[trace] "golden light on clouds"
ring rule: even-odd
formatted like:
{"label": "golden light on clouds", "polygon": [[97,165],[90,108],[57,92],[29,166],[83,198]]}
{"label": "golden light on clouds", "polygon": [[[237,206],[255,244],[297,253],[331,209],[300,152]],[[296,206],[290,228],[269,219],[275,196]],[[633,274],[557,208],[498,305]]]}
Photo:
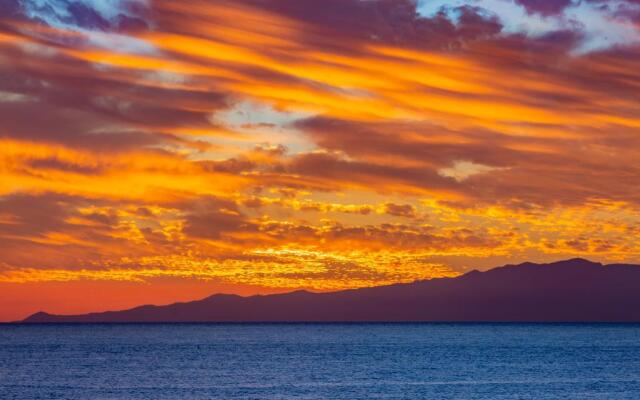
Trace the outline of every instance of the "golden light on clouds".
{"label": "golden light on clouds", "polygon": [[[449,276],[514,261],[543,261],[569,256],[586,256],[600,261],[639,262],[640,202],[640,105],[638,101],[640,49],[634,42],[583,52],[580,32],[535,36],[508,32],[497,15],[463,7],[455,14],[425,15],[413,1],[344,1],[343,7],[311,1],[157,1],[138,8],[118,10],[129,18],[94,22],[48,14],[34,19],[26,12],[29,2],[15,2],[0,21],[0,286],[107,283],[178,286],[203,281],[219,290],[241,291],[294,289],[335,290]],[[0,307],[0,320],[14,315]]]}

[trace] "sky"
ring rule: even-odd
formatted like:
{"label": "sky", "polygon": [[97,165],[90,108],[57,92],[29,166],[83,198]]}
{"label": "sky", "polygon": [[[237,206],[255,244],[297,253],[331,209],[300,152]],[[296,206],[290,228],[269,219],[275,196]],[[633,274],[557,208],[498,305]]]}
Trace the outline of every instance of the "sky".
{"label": "sky", "polygon": [[297,290],[327,291],[453,276],[509,263],[581,257],[608,263],[640,263],[640,4],[637,0],[421,0],[192,0],[6,0],[0,3],[0,321],[17,320],[37,311],[68,314],[192,300],[220,292],[247,295]]}

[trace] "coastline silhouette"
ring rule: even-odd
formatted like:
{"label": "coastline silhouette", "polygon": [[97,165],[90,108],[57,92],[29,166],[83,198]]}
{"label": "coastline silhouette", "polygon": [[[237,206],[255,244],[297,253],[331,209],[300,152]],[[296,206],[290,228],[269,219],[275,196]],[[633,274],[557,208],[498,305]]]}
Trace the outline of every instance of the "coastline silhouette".
{"label": "coastline silhouette", "polygon": [[485,272],[473,271],[454,278],[442,278],[410,283],[323,293],[297,291],[283,294],[243,297],[235,295],[217,294],[198,301],[160,306],[146,305],[127,310],[67,316],[39,312],[25,319],[23,323],[151,323],[174,322],[410,322],[425,321],[510,322],[640,322],[640,266],[621,264],[605,265],[577,258],[548,264],[525,263],[500,267]]}

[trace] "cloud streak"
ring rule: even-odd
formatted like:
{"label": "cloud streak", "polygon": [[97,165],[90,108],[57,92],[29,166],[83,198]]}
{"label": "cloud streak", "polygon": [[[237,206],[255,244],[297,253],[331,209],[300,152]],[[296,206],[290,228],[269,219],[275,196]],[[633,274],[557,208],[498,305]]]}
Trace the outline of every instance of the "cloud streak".
{"label": "cloud streak", "polygon": [[595,257],[604,261],[640,261],[640,250],[632,238],[639,228],[640,111],[638,103],[640,48],[633,38],[576,52],[585,42],[584,27],[565,18],[587,6],[610,19],[598,28],[617,36],[620,26],[637,35],[632,3],[620,2],[606,7],[596,2],[577,4],[510,3],[529,24],[545,21],[544,31],[531,34],[517,29],[485,1],[428,10],[409,0],[272,1],[260,0],[228,1],[81,2],[61,1],[3,2],[0,37],[0,290],[3,285],[105,284],[150,283],[179,287],[201,281],[232,290],[307,288],[325,290],[457,275],[471,268],[525,259],[544,261],[566,255]]}

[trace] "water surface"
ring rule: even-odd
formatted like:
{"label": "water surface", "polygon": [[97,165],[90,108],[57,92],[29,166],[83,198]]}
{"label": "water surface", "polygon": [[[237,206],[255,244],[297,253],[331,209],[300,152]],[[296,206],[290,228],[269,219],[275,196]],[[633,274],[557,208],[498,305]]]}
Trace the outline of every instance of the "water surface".
{"label": "water surface", "polygon": [[640,399],[640,325],[469,324],[195,324],[173,325],[38,325],[32,326],[0,325],[0,400],[74,399],[172,400],[177,399],[511,399]]}

